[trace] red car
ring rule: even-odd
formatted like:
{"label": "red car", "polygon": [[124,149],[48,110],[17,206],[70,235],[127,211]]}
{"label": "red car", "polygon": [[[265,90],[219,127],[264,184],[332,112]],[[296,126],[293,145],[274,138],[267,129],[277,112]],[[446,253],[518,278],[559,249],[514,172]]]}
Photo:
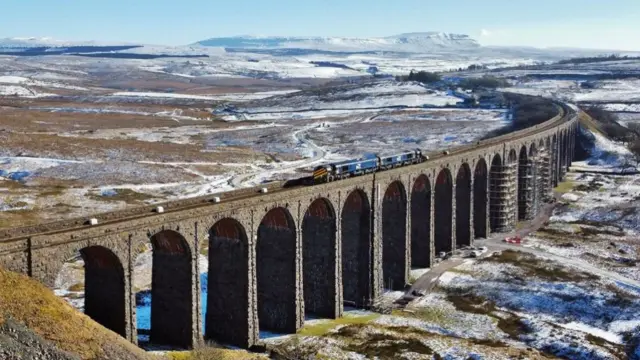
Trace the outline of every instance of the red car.
{"label": "red car", "polygon": [[516,235],[517,236],[509,237],[505,238],[504,241],[510,243],[515,243],[520,244],[522,241],[521,237]]}

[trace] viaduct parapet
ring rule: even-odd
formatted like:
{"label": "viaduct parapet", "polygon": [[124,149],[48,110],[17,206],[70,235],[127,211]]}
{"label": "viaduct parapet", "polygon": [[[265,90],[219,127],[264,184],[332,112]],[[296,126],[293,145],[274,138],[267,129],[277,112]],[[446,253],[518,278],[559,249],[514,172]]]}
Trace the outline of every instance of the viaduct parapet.
{"label": "viaduct parapet", "polygon": [[[64,263],[80,251],[85,263],[85,313],[106,327],[137,344],[137,330],[133,266],[138,255],[150,244],[153,249],[151,325],[150,340],[155,343],[190,348],[206,338],[247,348],[259,342],[259,329],[292,334],[301,328],[306,314],[329,318],[342,317],[344,305],[368,307],[387,289],[403,289],[408,282],[411,268],[429,268],[437,254],[472,244],[474,239],[513,229],[519,220],[532,218],[570,167],[578,124],[575,114],[563,105],[558,116],[534,127],[438,155],[423,163],[320,185],[273,189],[265,195],[251,189],[220,195],[220,203],[212,202],[210,197],[169,204],[165,213],[154,213],[146,208],[94,216],[101,222],[92,226],[79,219],[34,227],[0,231],[0,267],[26,274],[51,287]],[[207,302],[202,304],[199,252],[208,245],[208,266]],[[206,306],[206,320],[201,314]]]}

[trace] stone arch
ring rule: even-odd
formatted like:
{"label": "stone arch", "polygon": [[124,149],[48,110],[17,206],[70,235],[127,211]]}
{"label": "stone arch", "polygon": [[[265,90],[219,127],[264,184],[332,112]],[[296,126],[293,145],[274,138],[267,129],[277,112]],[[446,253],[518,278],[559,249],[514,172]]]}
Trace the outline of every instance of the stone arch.
{"label": "stone arch", "polygon": [[473,199],[473,204],[474,234],[476,238],[487,238],[487,204],[488,198],[487,194],[488,182],[488,174],[486,162],[482,157],[477,163],[474,170],[473,192],[474,190]]}
{"label": "stone arch", "polygon": [[572,153],[573,155],[572,148],[573,150],[572,143],[572,139],[573,141],[572,134],[572,129],[570,126],[567,131],[567,139],[566,160],[566,171],[568,172],[570,168],[572,160]]}
{"label": "stone arch", "polygon": [[550,151],[551,155],[551,170],[552,168],[551,177],[551,187],[553,188],[557,187],[559,179],[559,162],[558,139],[557,134],[553,134],[551,142],[551,147]]}
{"label": "stone arch", "polygon": [[534,217],[538,214],[540,207],[540,179],[539,172],[538,151],[538,147],[535,142],[530,145],[529,150],[528,156],[531,167],[531,176],[532,174],[531,182],[532,194],[531,192],[532,202],[532,217]]}
{"label": "stone arch", "polygon": [[568,161],[568,165],[567,169],[569,170],[569,169],[572,164],[574,158],[575,152],[575,147],[576,131],[575,127],[571,127],[569,134],[569,148]]}
{"label": "stone arch", "polygon": [[298,312],[297,294],[298,290],[297,277],[297,247],[296,228],[292,216],[285,207],[275,207],[266,213],[259,224],[257,233],[256,254],[257,291],[259,327],[261,329],[285,333],[295,333],[301,324]]}
{"label": "stone arch", "polygon": [[208,231],[208,252],[207,299],[203,303],[207,310],[205,320],[205,338],[217,340],[224,343],[239,346],[249,346],[249,338],[255,338],[258,334],[249,334],[256,329],[249,326],[254,314],[250,314],[249,297],[250,292],[249,247],[249,241],[244,227],[235,219],[229,217],[218,220]]}
{"label": "stone arch", "polygon": [[85,276],[84,299],[85,297],[84,313],[98,323],[122,336],[126,337],[125,283],[123,266],[120,260],[111,250],[101,246],[89,246],[80,250],[80,254],[84,262]]}
{"label": "stone arch", "polygon": [[533,210],[533,188],[532,183],[533,179],[532,166],[526,146],[522,145],[518,158],[518,185],[517,189],[518,207],[518,220],[523,220],[532,218]]}
{"label": "stone arch", "polygon": [[515,149],[512,148],[509,152],[508,160],[508,164],[516,164],[518,160],[518,155]]}
{"label": "stone arch", "polygon": [[346,198],[341,215],[342,270],[343,298],[345,303],[358,307],[363,307],[369,304],[372,295],[372,268],[371,219],[371,209],[367,194],[358,189],[351,192]]}
{"label": "stone arch", "polygon": [[456,178],[456,196],[456,247],[471,246],[471,207],[472,179],[470,167],[467,163],[463,163],[458,172]]}
{"label": "stone arch", "polygon": [[506,224],[506,196],[505,192],[506,180],[502,159],[500,155],[496,154],[492,160],[489,179],[489,186],[490,192],[489,201],[490,213],[489,215],[491,232],[498,232],[502,231]]}
{"label": "stone arch", "polygon": [[395,290],[403,289],[407,280],[407,240],[406,236],[407,198],[404,185],[399,181],[393,181],[387,188],[384,194],[382,205],[382,237],[383,249],[382,253],[383,267],[383,284],[384,288]]}
{"label": "stone arch", "polygon": [[561,182],[563,179],[565,163],[565,140],[564,131],[560,130],[558,134],[558,182]]}
{"label": "stone arch", "polygon": [[545,179],[543,179],[544,183],[544,188],[543,190],[546,197],[550,192],[553,181],[553,176],[554,172],[553,165],[553,153],[551,143],[551,138],[546,136],[545,143],[545,157],[543,166],[544,170]]}
{"label": "stone arch", "polygon": [[163,230],[150,237],[153,250],[151,296],[151,324],[150,341],[155,344],[172,345],[188,348],[192,345],[193,322],[192,311],[193,306],[192,291],[193,284],[192,273],[192,256],[190,248],[185,238],[180,233],[170,230]]}
{"label": "stone arch", "polygon": [[422,174],[414,182],[411,195],[411,267],[420,268],[427,268],[431,266],[431,184],[429,179],[426,175]]}
{"label": "stone arch", "polygon": [[569,144],[568,146],[569,140],[568,131],[564,129],[563,133],[562,150],[562,170],[561,174],[564,180],[564,177],[568,169],[568,159],[569,149],[568,151]]}
{"label": "stone arch", "polygon": [[452,177],[448,168],[443,168],[439,173],[436,179],[435,190],[435,203],[434,212],[435,218],[434,225],[435,250],[438,255],[441,252],[449,252],[453,250],[452,224],[453,210],[453,188]]}
{"label": "stone arch", "polygon": [[303,287],[305,311],[321,317],[334,318],[339,315],[338,306],[336,302],[337,277],[336,270],[336,219],[335,212],[330,202],[324,198],[318,198],[312,202],[306,211],[302,223],[303,276]]}

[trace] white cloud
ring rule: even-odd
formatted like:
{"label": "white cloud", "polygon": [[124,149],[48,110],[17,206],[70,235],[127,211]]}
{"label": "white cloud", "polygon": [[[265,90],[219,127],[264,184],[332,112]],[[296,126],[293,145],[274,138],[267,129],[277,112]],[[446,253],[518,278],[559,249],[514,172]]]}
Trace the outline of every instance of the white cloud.
{"label": "white cloud", "polygon": [[481,29],[481,33],[480,31],[482,37],[487,37],[492,35],[492,32],[486,29]]}

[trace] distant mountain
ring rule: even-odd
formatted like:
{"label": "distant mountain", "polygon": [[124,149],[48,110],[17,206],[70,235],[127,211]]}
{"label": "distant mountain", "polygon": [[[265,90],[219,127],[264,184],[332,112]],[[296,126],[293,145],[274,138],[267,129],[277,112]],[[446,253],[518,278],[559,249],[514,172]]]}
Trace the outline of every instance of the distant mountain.
{"label": "distant mountain", "polygon": [[149,59],[167,57],[206,57],[212,54],[219,54],[225,51],[198,46],[177,46],[179,47],[146,45],[124,42],[116,43],[92,41],[64,41],[47,38],[2,38],[0,42],[0,55],[29,56],[58,55],[71,55],[91,57],[112,58]]}
{"label": "distant mountain", "polygon": [[200,41],[195,44],[205,46],[229,49],[264,50],[289,49],[299,49],[325,51],[350,52],[384,51],[399,52],[429,52],[443,50],[468,49],[475,49],[480,47],[479,43],[467,35],[436,32],[423,32],[421,33],[409,33],[386,37],[374,38],[319,37],[264,37],[248,36],[218,37]]}

